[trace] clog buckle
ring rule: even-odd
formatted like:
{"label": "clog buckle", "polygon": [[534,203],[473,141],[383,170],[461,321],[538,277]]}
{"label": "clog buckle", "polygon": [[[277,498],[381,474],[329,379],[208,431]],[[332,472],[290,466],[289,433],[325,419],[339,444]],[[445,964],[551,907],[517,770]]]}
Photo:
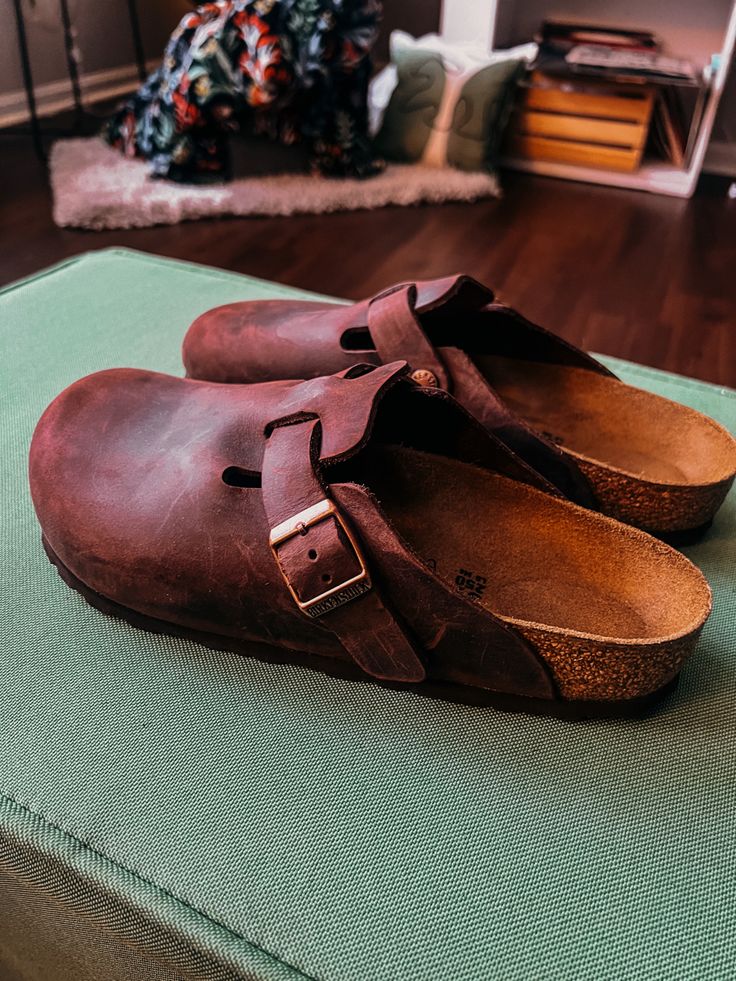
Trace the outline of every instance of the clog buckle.
{"label": "clog buckle", "polygon": [[[297,513],[270,530],[269,543],[281,573],[293,599],[301,611],[311,618],[317,618],[357,598],[372,588],[364,557],[356,540],[332,502],[328,499],[324,499]],[[309,528],[332,518],[342,531],[352,550],[359,566],[359,572],[355,575],[313,597],[306,599],[300,597],[294,588],[286,571],[279,560],[278,549],[281,544],[299,535],[306,535]]]}

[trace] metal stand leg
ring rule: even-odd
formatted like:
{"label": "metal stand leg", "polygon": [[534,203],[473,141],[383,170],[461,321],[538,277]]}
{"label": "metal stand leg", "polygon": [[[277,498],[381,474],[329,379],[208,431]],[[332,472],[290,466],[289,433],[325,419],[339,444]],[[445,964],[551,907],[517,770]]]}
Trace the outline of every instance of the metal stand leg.
{"label": "metal stand leg", "polygon": [[83,120],[83,106],[78,64],[72,23],[69,12],[67,0],[59,0],[69,78],[71,83],[75,109],[75,125],[77,129],[81,128]]}
{"label": "metal stand leg", "polygon": [[35,98],[35,94],[27,42],[24,17],[21,5],[21,0],[14,0],[14,5],[21,61],[22,72],[31,125],[32,136],[35,149],[39,159],[45,161],[45,154]]}
{"label": "metal stand leg", "polygon": [[[25,19],[22,6],[22,0],[13,0],[22,73],[34,148],[39,159],[45,162],[46,156],[38,112],[27,38]],[[78,132],[83,129],[85,116],[76,43],[74,29],[69,11],[68,0],[59,0],[59,4],[69,79],[71,84],[75,114],[74,129]],[[139,76],[142,82],[147,78],[146,64],[136,0],[127,0],[131,26],[131,30]],[[10,129],[5,129],[2,134],[15,132]]]}
{"label": "metal stand leg", "polygon": [[147,75],[145,57],[136,2],[136,0],[128,0],[128,6],[132,37],[139,77],[141,82],[145,81]]}

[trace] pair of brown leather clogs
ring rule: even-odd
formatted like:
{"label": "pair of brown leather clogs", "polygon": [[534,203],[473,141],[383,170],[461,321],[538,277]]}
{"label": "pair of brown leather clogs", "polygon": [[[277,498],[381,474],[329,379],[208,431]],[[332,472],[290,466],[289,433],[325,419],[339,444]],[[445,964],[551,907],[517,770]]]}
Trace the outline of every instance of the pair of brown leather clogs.
{"label": "pair of brown leather clogs", "polygon": [[95,606],[145,628],[193,638],[207,645],[470,702],[576,717],[636,714],[671,689],[710,612],[710,592],[703,576],[684,556],[651,535],[696,530],[710,522],[736,474],[736,443],[723,428],[692,410],[625,385],[592,358],[495,301],[492,292],[465,276],[392,288],[357,305],[278,301],[232,304],[206,313],[193,324],[184,340],[185,379],[125,368],[97,373],[73,384],[48,407],[36,429],[30,455],[30,483],[47,553],[64,579]]}

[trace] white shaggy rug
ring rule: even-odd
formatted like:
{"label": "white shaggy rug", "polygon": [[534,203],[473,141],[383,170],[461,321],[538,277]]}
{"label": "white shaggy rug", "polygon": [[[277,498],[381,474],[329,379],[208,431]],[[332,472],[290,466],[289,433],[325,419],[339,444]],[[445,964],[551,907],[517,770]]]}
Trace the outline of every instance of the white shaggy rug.
{"label": "white shaggy rug", "polygon": [[60,140],[53,147],[50,160],[50,176],[54,202],[54,219],[57,225],[101,229],[118,229],[177,223],[183,220],[229,215],[285,215],[376,208],[388,205],[410,205],[425,202],[468,201],[500,194],[495,176],[482,173],[468,173],[447,169],[439,170],[416,165],[391,165],[382,175],[362,181],[355,179],[329,179],[299,174],[240,178],[227,184],[205,187],[191,186],[150,179],[148,163],[126,158],[97,138]]}

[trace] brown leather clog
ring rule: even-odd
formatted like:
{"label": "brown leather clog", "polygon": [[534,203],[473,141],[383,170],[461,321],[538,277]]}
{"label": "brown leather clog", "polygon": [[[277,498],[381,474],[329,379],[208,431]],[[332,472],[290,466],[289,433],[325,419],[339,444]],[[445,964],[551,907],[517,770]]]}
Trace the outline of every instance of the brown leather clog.
{"label": "brown leather clog", "polygon": [[30,485],[47,553],[65,581],[100,609],[151,630],[189,637],[209,646],[311,667],[346,677],[378,681],[434,695],[522,710],[574,716],[634,714],[670,690],[710,611],[710,592],[702,575],[684,556],[644,533],[564,500],[446,394],[411,383],[405,363],[372,368],[362,365],[327,378],[246,386],[213,384],[129,369],[99,372],[72,385],[49,406],[36,428],[30,452]]}
{"label": "brown leather clog", "polygon": [[466,276],[457,276],[393,287],[368,300],[351,305],[298,301],[263,301],[234,303],[211,310],[194,321],[184,341],[183,354],[188,377],[225,382],[260,382],[280,378],[303,378],[338,371],[358,360],[377,364],[405,358],[419,383],[448,390],[485,425],[571,499],[656,534],[696,532],[708,526],[736,475],[736,441],[714,421],[691,409],[626,384],[590,356],[494,300],[492,291]]}

